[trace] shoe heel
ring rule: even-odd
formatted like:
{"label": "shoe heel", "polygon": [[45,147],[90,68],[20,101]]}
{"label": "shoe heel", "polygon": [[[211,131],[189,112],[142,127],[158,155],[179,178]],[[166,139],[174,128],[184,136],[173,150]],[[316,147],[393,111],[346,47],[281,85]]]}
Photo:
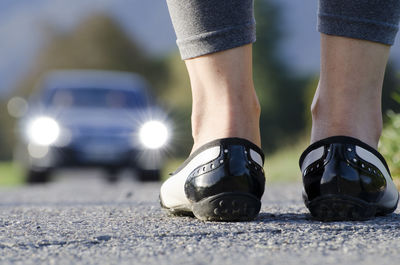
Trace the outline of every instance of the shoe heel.
{"label": "shoe heel", "polygon": [[366,220],[372,218],[376,215],[377,207],[373,205],[354,197],[342,195],[325,195],[317,198],[306,204],[307,208],[309,209],[312,216],[316,219],[322,221],[357,221]]}
{"label": "shoe heel", "polygon": [[247,193],[227,192],[205,198],[199,201],[192,204],[192,210],[194,215],[199,219],[205,221],[249,221],[254,219],[258,214],[260,210],[261,206],[260,200],[256,197]]}

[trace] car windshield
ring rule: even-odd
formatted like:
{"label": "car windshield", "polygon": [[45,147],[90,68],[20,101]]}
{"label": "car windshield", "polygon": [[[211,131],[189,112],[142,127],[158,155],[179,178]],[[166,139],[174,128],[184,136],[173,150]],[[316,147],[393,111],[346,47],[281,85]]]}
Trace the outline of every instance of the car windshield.
{"label": "car windshield", "polygon": [[121,90],[113,89],[91,88],[76,88],[72,89],[62,88],[52,90],[52,91],[45,100],[46,105],[54,107],[63,107],[70,108],[68,107],[111,108],[138,108],[146,106],[147,100],[145,96],[138,91]]}

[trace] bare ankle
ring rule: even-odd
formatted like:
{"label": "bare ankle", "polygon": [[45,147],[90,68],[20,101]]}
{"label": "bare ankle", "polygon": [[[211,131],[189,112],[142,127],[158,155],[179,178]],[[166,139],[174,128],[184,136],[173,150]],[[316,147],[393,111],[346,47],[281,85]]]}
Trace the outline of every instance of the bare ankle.
{"label": "bare ankle", "polygon": [[[382,129],[382,117],[380,111],[366,106],[354,106],[348,109],[345,106],[341,107],[336,107],[331,104],[327,104],[321,105],[315,102],[314,101],[312,108],[312,119],[313,123],[311,137],[311,144],[317,141],[328,137],[342,135],[356,138],[368,144],[376,149],[378,144]],[[356,110],[353,111],[352,108]]]}
{"label": "bare ankle", "polygon": [[192,115],[192,133],[194,141],[194,145],[193,150],[194,150],[208,142],[216,139],[234,137],[242,138],[252,142],[260,147],[261,145],[259,124],[260,110],[258,103],[244,107],[237,104],[206,106],[202,108],[194,108]]}
{"label": "bare ankle", "polygon": [[312,142],[331,136],[338,135],[352,136],[376,148],[378,143],[382,128],[381,99],[382,86],[385,68],[389,54],[390,47],[379,43],[330,35],[321,34],[321,69],[320,82],[312,106],[313,125],[312,132]]}
{"label": "bare ankle", "polygon": [[246,45],[240,47],[191,59],[186,61],[186,65],[189,73],[191,83],[193,100],[192,119],[192,132],[194,140],[194,145],[193,150],[210,141],[221,138],[237,137],[246,139],[260,146],[259,118],[260,114],[260,106],[254,88],[252,77],[252,49],[251,45]]}

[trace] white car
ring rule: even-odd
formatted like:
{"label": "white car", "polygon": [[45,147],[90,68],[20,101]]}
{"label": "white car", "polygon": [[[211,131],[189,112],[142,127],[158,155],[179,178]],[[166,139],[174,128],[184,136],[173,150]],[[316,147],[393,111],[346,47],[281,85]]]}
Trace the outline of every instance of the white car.
{"label": "white car", "polygon": [[48,181],[51,173],[59,168],[72,167],[99,167],[109,171],[109,179],[115,179],[119,169],[127,167],[134,169],[140,180],[159,180],[165,150],[170,136],[169,123],[166,114],[154,102],[148,91],[148,86],[144,80],[136,74],[121,72],[90,70],[69,70],[67,71],[54,71],[44,76],[39,85],[39,92],[29,103],[29,111],[19,122],[19,142],[16,153],[18,160],[25,165],[27,172],[27,181],[31,183]]}

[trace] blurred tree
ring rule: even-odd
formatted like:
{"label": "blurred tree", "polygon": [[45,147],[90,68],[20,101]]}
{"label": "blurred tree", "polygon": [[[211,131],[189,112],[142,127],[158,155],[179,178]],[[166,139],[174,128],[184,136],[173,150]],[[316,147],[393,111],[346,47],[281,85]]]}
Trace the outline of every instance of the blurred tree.
{"label": "blurred tree", "polygon": [[158,92],[163,102],[165,102],[171,115],[174,119],[174,141],[173,145],[176,155],[184,157],[189,153],[192,147],[193,143],[191,131],[191,126],[190,122],[191,118],[191,109],[192,105],[190,83],[186,68],[178,52],[174,52],[164,58],[164,64],[167,72],[163,90]]}
{"label": "blurred tree", "polygon": [[60,32],[48,24],[46,31],[48,34],[48,44],[38,56],[36,61],[32,66],[30,75],[20,84],[18,92],[26,95],[31,93],[33,88],[32,83],[38,79],[40,75],[49,70],[54,69],[104,69],[136,72],[144,76],[156,89],[161,84],[161,80],[165,80],[163,66],[161,62],[149,57],[143,49],[133,40],[127,35],[118,23],[108,16],[104,14],[95,14],[82,21],[72,32]]}
{"label": "blurred tree", "polygon": [[9,160],[12,156],[12,151],[14,140],[14,120],[8,115],[7,104],[8,100],[3,98],[0,102],[0,106],[1,110],[0,115],[0,160]]}
{"label": "blurred tree", "polygon": [[304,118],[306,122],[305,125],[305,131],[307,134],[307,138],[310,131],[311,133],[312,123],[311,110],[311,106],[314,96],[315,93],[318,86],[319,80],[319,75],[316,75],[311,78],[310,79],[305,88],[305,93],[304,91],[303,99],[305,103],[305,108],[303,111]]}
{"label": "blurred tree", "polygon": [[400,85],[400,72],[398,67],[393,62],[389,62],[386,69],[383,86],[382,99],[382,110],[386,120],[387,116],[387,113],[389,110],[396,113],[400,113],[400,89],[399,91]]}
{"label": "blurred tree", "polygon": [[302,132],[305,126],[304,107],[305,109],[304,95],[305,87],[308,81],[308,77],[299,77],[294,74],[283,59],[280,49],[280,44],[284,36],[284,33],[281,27],[281,11],[279,5],[273,1],[261,0],[255,0],[255,14],[257,22],[257,41],[254,45],[253,51],[254,71],[254,81],[262,109],[260,124],[261,126],[263,147],[270,151],[283,143],[292,142],[297,139],[297,135]]}

